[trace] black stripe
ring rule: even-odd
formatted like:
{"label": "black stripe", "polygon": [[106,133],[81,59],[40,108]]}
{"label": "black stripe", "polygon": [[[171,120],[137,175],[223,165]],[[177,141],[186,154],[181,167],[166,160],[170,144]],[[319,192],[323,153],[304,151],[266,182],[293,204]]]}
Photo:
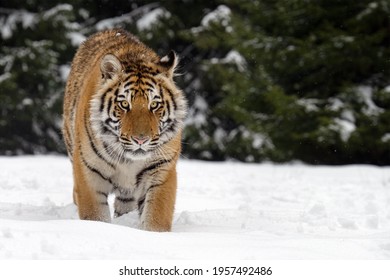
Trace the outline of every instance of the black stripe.
{"label": "black stripe", "polygon": [[108,146],[106,142],[103,142],[103,148],[104,148],[106,153],[109,154],[111,154],[113,149],[112,148]]}
{"label": "black stripe", "polygon": [[151,83],[147,81],[146,80],[145,84],[153,89],[154,89],[154,85]]}
{"label": "black stripe", "polygon": [[176,128],[175,122],[169,119],[165,122],[165,125],[161,133],[162,134],[172,132],[174,132]]}
{"label": "black stripe", "polygon": [[85,166],[92,172],[93,172],[98,175],[103,179],[109,182],[110,182],[110,179],[106,177],[98,170],[90,165],[85,159],[82,153],[80,151],[81,158]]}
{"label": "black stripe", "polygon": [[[107,120],[106,118],[104,125],[105,123],[104,127],[109,130],[112,134],[116,136],[116,134],[112,131],[115,131],[115,128],[111,126],[111,123],[115,124],[116,122],[110,118],[108,118]],[[105,130],[104,132],[106,132]]]}
{"label": "black stripe", "polygon": [[[155,73],[158,74],[157,72],[145,72],[141,73],[140,71],[134,71],[132,74],[131,72],[132,78],[136,78],[136,81],[133,82],[138,83],[139,83],[141,79],[145,79],[149,79],[152,83],[157,84],[157,82],[155,78],[154,79]],[[147,83],[143,80],[142,80],[142,84],[146,84]]]}
{"label": "black stripe", "polygon": [[122,81],[126,84],[123,85],[123,88],[126,88],[134,82],[132,81],[130,81],[132,77],[133,76],[129,76],[125,79],[127,80]]}
{"label": "black stripe", "polygon": [[92,136],[89,130],[87,122],[87,118],[85,116],[85,124],[84,122],[86,133],[87,131],[87,136],[91,147],[95,154],[108,165],[114,168],[114,165],[111,163],[100,154],[96,147],[92,138]]}
{"label": "black stripe", "polygon": [[160,186],[161,185],[153,185],[149,187],[147,191],[148,192],[152,189]]}
{"label": "black stripe", "polygon": [[157,82],[155,78],[153,76],[156,74],[152,74],[155,73],[158,74],[157,72],[153,72],[153,73],[150,74],[152,75],[148,75],[148,77],[146,77],[152,81],[152,83],[157,84]]}
{"label": "black stripe", "polygon": [[108,100],[108,104],[107,109],[106,109],[109,114],[110,112],[110,111],[112,104],[112,100],[110,97]]}
{"label": "black stripe", "polygon": [[134,73],[134,67],[128,66],[126,66],[125,69],[125,73],[130,75],[130,79],[131,77]]}
{"label": "black stripe", "polygon": [[130,81],[128,82],[124,85],[124,88],[126,88],[135,83],[132,81]]}
{"label": "black stripe", "polygon": [[[145,203],[146,195],[142,197],[137,203],[139,214],[139,216],[141,216],[143,212],[145,205]],[[147,189],[146,194],[152,189],[158,187],[162,185],[153,185],[151,186]],[[146,203],[150,203],[151,199],[150,199],[146,201]]]}
{"label": "black stripe", "polygon": [[164,101],[166,109],[167,107],[168,115],[168,119],[169,119],[171,111],[169,102],[165,101]]}
{"label": "black stripe", "polygon": [[144,197],[140,199],[137,204],[139,213],[139,216],[141,216],[143,212],[144,209],[145,197]]}
{"label": "black stripe", "polygon": [[96,193],[105,197],[106,199],[108,196],[108,194],[104,192],[100,191],[96,191]]}
{"label": "black stripe", "polygon": [[149,172],[158,168],[165,164],[166,164],[172,161],[172,159],[167,160],[163,159],[165,160],[162,160],[152,164],[145,168],[137,174],[136,179],[136,188],[138,187],[142,180],[145,173]]}
{"label": "black stripe", "polygon": [[120,156],[119,155],[112,147],[108,146],[106,142],[103,142],[103,146],[107,154],[108,154],[115,158],[116,157]]}
{"label": "black stripe", "polygon": [[148,144],[153,147],[157,145],[159,140],[157,137],[156,139],[152,139],[150,143]]}
{"label": "black stripe", "polygon": [[167,127],[164,132],[164,133],[168,133],[170,132],[174,133],[176,131],[177,127],[177,123],[175,122],[171,122]]}
{"label": "black stripe", "polygon": [[145,85],[144,80],[143,82],[142,75],[138,80],[138,84],[141,85]]}
{"label": "black stripe", "polygon": [[100,112],[103,111],[104,107],[105,99],[107,95],[112,89],[110,87],[104,94],[103,93],[101,97]]}
{"label": "black stripe", "polygon": [[81,159],[85,166],[92,172],[93,172],[98,175],[104,180],[108,182],[113,186],[113,190],[120,189],[121,187],[113,182],[112,181],[109,177],[104,176],[100,171],[93,167],[88,163],[84,157],[83,153],[81,151],[81,146],[80,148],[80,153]]}
{"label": "black stripe", "polygon": [[149,187],[146,192],[147,193],[153,189],[157,187],[160,187],[162,185],[153,185]]}
{"label": "black stripe", "polygon": [[167,90],[170,97],[171,98],[174,109],[175,111],[177,109],[177,105],[175,101],[174,96],[172,92],[173,91],[170,91],[169,89]]}
{"label": "black stripe", "polygon": [[102,124],[101,127],[101,131],[102,129],[103,134],[110,134],[117,137],[117,136],[113,131],[112,132],[113,128],[107,124],[106,126],[106,124]]}
{"label": "black stripe", "polygon": [[123,203],[127,203],[135,201],[136,200],[132,197],[128,198],[124,197],[116,197],[116,201],[117,200]]}
{"label": "black stripe", "polygon": [[115,210],[114,215],[115,218],[119,217],[125,214],[126,214],[126,212],[122,213],[118,212]]}
{"label": "black stripe", "polygon": [[[110,118],[109,121],[110,122],[114,124],[116,124],[120,122],[120,121],[119,117],[118,120],[114,120]],[[116,117],[116,116],[115,115],[115,117]]]}
{"label": "black stripe", "polygon": [[108,202],[100,202],[100,205],[108,206]]}

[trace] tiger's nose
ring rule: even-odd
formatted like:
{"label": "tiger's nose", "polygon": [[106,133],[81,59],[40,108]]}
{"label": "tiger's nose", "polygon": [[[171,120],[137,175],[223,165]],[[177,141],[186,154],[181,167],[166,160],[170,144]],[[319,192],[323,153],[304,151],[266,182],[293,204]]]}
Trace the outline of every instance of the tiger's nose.
{"label": "tiger's nose", "polygon": [[132,136],[132,138],[137,144],[141,145],[148,141],[149,139],[149,137],[144,135],[140,135],[138,136]]}

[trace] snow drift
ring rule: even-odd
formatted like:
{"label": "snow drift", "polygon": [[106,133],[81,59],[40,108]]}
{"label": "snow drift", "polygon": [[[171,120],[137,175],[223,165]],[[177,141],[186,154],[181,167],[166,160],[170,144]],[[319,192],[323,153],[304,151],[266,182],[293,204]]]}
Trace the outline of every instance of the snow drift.
{"label": "snow drift", "polygon": [[72,184],[71,165],[67,158],[59,156],[25,156],[21,157],[0,157],[0,259],[322,259],[390,259],[390,168],[360,165],[337,167],[320,166],[316,167],[299,164],[277,165],[273,164],[211,163],[197,161],[181,160],[178,167],[179,187],[173,229],[172,233],[161,233],[147,232],[137,229],[138,221],[137,213],[131,213],[114,220],[112,224],[89,221],[80,221],[72,201]]}

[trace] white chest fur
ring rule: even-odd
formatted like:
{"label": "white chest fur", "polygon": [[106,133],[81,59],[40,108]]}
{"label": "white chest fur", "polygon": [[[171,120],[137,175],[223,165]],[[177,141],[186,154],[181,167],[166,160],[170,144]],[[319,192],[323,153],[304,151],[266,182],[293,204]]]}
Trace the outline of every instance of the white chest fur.
{"label": "white chest fur", "polygon": [[142,160],[138,160],[140,161],[134,161],[130,163],[119,164],[116,168],[114,172],[111,177],[112,182],[117,186],[127,191],[134,192],[137,182],[137,175],[145,168],[146,164],[146,162]]}

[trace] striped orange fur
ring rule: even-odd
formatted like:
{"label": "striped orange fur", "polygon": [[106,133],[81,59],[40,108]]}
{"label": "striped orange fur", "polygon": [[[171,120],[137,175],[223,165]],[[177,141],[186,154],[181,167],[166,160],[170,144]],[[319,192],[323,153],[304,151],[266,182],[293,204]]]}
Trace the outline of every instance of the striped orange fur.
{"label": "striped orange fur", "polygon": [[123,30],[116,29],[97,33],[89,38],[80,46],[73,60],[65,91],[63,114],[63,134],[69,156],[73,166],[74,187],[73,196],[78,208],[80,218],[84,219],[110,222],[110,215],[107,198],[110,193],[114,193],[116,197],[114,205],[116,217],[135,209],[139,211],[141,229],[156,231],[171,231],[177,185],[176,174],[176,164],[181,151],[181,136],[187,108],[187,102],[181,90],[177,88],[173,80],[177,59],[176,54],[172,51],[166,56],[161,58],[152,50],[139,41],[136,37]]}

